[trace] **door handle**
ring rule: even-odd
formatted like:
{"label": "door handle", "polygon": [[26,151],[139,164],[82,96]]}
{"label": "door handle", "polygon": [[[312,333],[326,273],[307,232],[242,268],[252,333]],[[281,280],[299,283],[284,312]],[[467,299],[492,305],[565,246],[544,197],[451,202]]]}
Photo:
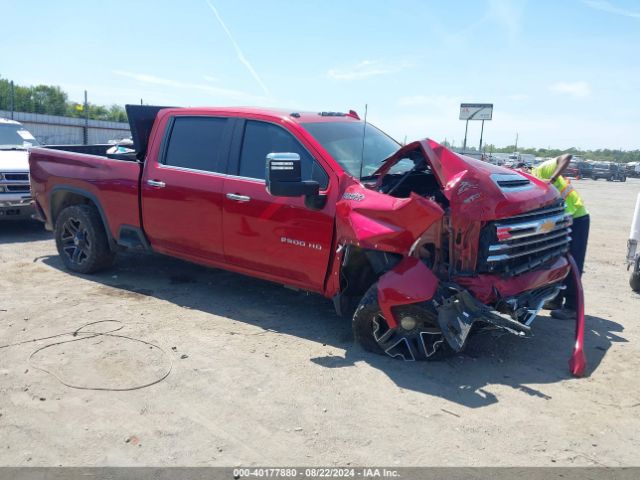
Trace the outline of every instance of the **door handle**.
{"label": "door handle", "polygon": [[151,186],[159,188],[163,188],[166,186],[165,182],[154,180],[147,180],[147,184]]}
{"label": "door handle", "polygon": [[240,202],[248,202],[252,199],[248,196],[247,196],[231,193],[227,193],[226,196],[228,199]]}

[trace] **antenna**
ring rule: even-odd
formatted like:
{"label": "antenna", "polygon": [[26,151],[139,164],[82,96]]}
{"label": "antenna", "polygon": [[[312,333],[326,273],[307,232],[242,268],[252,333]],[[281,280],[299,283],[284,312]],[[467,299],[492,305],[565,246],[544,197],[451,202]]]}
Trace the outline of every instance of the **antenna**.
{"label": "antenna", "polygon": [[364,122],[363,129],[362,141],[361,156],[361,160],[359,172],[359,181],[362,177],[362,172],[364,161],[364,152],[365,144],[366,130],[367,122],[368,104],[365,104]]}

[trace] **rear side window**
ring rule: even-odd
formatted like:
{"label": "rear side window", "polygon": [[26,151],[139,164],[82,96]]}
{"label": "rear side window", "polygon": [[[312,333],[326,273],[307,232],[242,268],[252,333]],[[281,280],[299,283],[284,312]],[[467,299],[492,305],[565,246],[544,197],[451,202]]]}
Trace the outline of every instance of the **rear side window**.
{"label": "rear side window", "polygon": [[266,156],[270,153],[296,153],[300,155],[301,161],[302,180],[317,180],[322,190],[328,187],[328,176],[324,170],[314,159],[311,155],[300,143],[296,138],[284,129],[276,125],[264,122],[248,120],[246,123],[240,159],[239,176],[257,179],[265,179],[266,163]]}
{"label": "rear side window", "polygon": [[224,171],[223,156],[225,138],[224,133],[228,119],[211,117],[176,117],[171,128],[163,162],[165,165],[219,173]]}

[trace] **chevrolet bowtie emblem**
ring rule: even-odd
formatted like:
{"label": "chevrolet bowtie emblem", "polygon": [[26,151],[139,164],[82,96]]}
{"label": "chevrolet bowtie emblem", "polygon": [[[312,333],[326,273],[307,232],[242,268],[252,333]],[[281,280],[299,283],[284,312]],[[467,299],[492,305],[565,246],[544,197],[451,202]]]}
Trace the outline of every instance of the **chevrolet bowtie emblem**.
{"label": "chevrolet bowtie emblem", "polygon": [[540,225],[538,232],[542,234],[547,233],[551,231],[555,228],[556,224],[555,221],[549,220]]}

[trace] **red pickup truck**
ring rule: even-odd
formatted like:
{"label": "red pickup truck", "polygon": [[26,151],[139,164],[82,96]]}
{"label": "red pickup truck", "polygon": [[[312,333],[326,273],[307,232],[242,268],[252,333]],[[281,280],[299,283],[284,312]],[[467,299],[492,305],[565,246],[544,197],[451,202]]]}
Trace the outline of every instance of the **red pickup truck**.
{"label": "red pickup truck", "polygon": [[[339,314],[352,316],[354,335],[365,349],[407,360],[434,359],[463,348],[471,332],[497,328],[525,337],[544,302],[558,293],[573,264],[568,252],[571,221],[556,190],[539,179],[457,154],[428,139],[402,146],[353,112],[297,112],[252,108],[174,108],[127,106],[135,153],[110,155],[96,146],[65,151],[63,147],[31,149],[30,157],[31,182],[36,210],[48,229],[53,229],[59,254],[68,269],[87,274],[109,266],[118,250],[125,248],[152,251],[289,285],[332,298]],[[586,366],[582,345],[583,307],[579,308],[575,349],[570,364],[572,373],[579,376]]]}

